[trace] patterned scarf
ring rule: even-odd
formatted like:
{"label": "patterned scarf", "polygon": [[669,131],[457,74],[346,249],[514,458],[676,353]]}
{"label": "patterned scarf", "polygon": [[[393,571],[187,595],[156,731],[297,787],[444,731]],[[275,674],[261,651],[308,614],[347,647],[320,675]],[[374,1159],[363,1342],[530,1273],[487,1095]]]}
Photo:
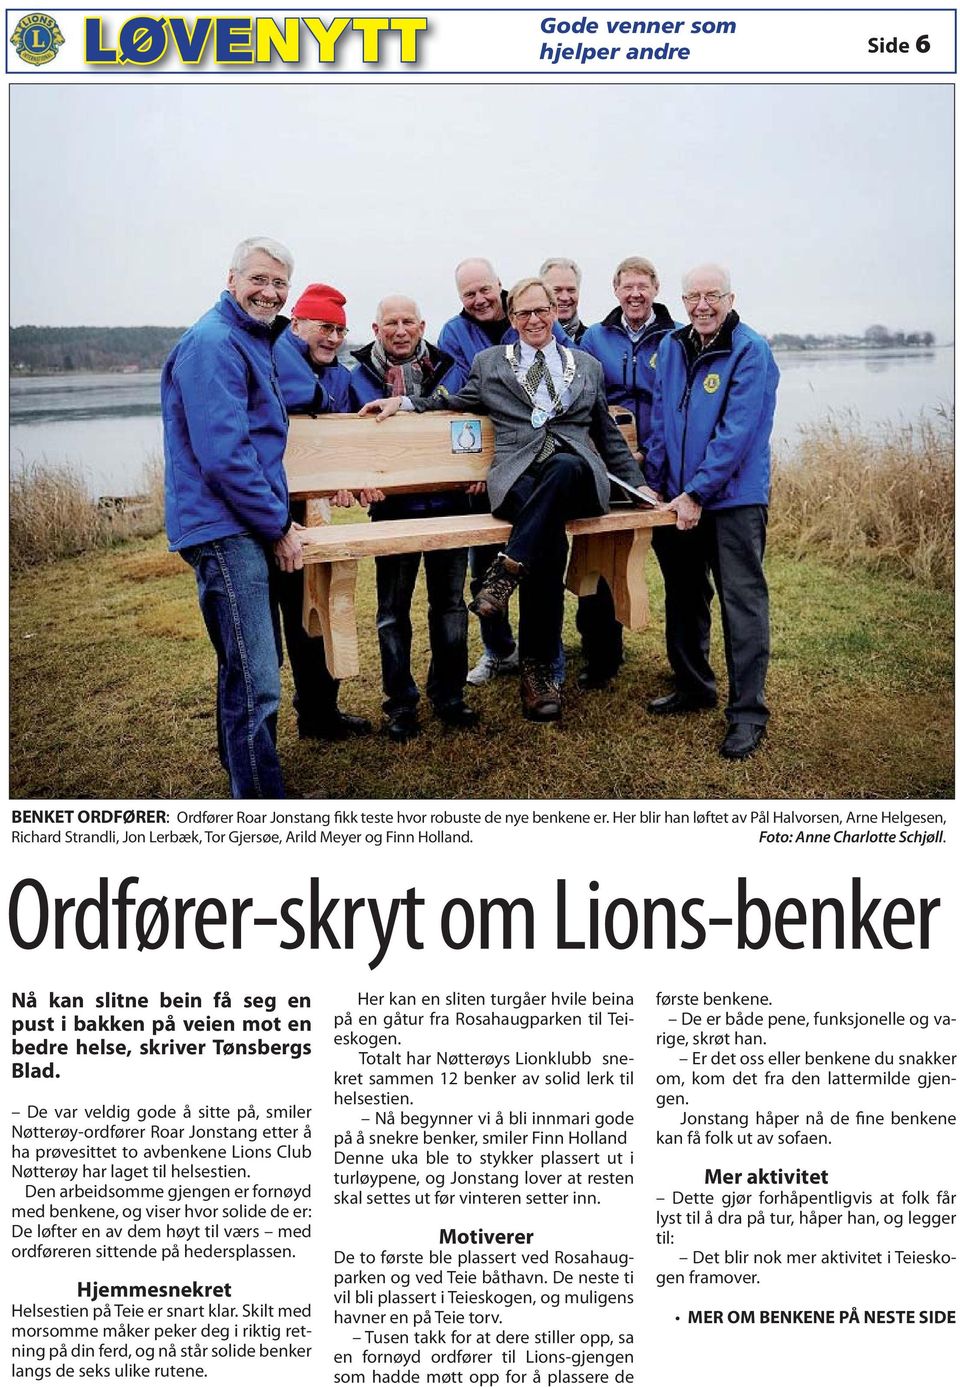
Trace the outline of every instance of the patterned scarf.
{"label": "patterned scarf", "polygon": [[423,379],[434,368],[425,341],[421,339],[412,357],[401,363],[391,362],[379,338],[372,343],[371,364],[385,385],[387,396],[407,396],[414,398],[421,397]]}
{"label": "patterned scarf", "polygon": [[567,320],[561,320],[560,325],[570,338],[575,341],[576,335],[581,327],[581,321],[578,314],[574,313],[572,317]]}

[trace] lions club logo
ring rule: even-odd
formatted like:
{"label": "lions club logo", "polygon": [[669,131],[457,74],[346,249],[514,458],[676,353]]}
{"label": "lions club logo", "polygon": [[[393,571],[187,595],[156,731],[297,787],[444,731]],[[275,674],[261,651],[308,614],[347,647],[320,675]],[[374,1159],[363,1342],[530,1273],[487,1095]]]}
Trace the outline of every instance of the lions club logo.
{"label": "lions club logo", "polygon": [[706,393],[711,394],[716,393],[720,385],[720,376],[716,373],[709,373],[705,378],[703,384],[703,388]]}
{"label": "lions club logo", "polygon": [[21,18],[10,39],[20,59],[33,66],[40,66],[52,61],[65,41],[56,21],[51,16],[41,13],[31,13]]}
{"label": "lions club logo", "polygon": [[650,369],[655,369],[657,361],[657,353],[655,352],[649,357],[648,365]]}

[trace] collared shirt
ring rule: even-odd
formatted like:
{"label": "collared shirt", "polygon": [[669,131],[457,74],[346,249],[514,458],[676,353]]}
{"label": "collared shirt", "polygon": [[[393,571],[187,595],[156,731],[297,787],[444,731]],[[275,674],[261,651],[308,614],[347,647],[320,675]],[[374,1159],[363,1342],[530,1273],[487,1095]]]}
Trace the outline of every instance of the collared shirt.
{"label": "collared shirt", "polygon": [[[564,409],[569,405],[570,391],[564,382],[564,362],[555,338],[551,336],[550,340],[542,349],[546,366],[553,382],[556,395]],[[521,376],[525,376],[533,364],[537,349],[519,340],[513,347],[517,350]],[[554,411],[554,403],[544,379],[540,383],[534,398],[534,403],[552,415]],[[402,396],[401,401],[401,411],[407,412],[413,411],[414,405],[408,396]]]}
{"label": "collared shirt", "polygon": [[[537,350],[542,350],[546,367],[554,384],[555,394],[565,409],[569,403],[570,393],[569,388],[564,382],[564,363],[555,340],[552,336],[543,348],[538,349],[520,340],[516,345],[519,349],[519,362],[521,375],[525,376],[533,364]],[[552,414],[554,407],[554,399],[550,394],[544,378],[538,386],[535,396],[535,404]]]}
{"label": "collared shirt", "polygon": [[638,342],[646,329],[653,323],[656,316],[652,308],[644,322],[634,329],[629,325],[625,313],[621,313],[622,326],[627,334],[634,343]]}

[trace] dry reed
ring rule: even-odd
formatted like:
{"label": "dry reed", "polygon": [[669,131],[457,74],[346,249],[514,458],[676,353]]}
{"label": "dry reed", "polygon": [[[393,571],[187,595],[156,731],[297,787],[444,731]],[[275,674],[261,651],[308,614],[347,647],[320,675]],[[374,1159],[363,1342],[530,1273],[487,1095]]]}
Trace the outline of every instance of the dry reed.
{"label": "dry reed", "polygon": [[16,572],[137,537],[151,537],[163,526],[163,463],[155,454],[144,462],[139,493],[130,497],[91,498],[81,471],[70,464],[55,466],[42,461],[34,463],[12,476],[10,488],[10,567]]}
{"label": "dry reed", "polygon": [[865,433],[855,416],[835,416],[821,423],[801,428],[798,444],[775,460],[771,503],[770,542],[801,557],[811,552],[834,563],[899,573],[933,587],[952,587],[954,570],[954,492],[953,415],[945,413],[912,424],[888,425],[876,435]]}
{"label": "dry reed", "polygon": [[[954,495],[953,416],[945,414],[913,424],[889,425],[877,434],[866,433],[854,415],[840,415],[800,429],[798,442],[774,461],[770,520],[770,543],[797,555],[816,554],[836,564],[895,572],[934,587],[952,587],[954,570]],[[161,530],[163,514],[162,460],[152,456],[145,464],[140,494],[131,497],[91,499],[78,469],[35,464],[14,476],[11,483],[10,528],[11,570],[18,571],[134,537],[148,537]]]}

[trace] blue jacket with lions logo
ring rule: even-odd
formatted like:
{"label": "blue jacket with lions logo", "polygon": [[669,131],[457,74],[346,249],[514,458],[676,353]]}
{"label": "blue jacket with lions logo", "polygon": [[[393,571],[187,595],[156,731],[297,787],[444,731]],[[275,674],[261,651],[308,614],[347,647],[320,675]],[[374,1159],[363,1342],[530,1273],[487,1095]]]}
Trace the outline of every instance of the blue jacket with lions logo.
{"label": "blue jacket with lions logo", "polygon": [[684,490],[710,510],[769,503],[770,445],[779,372],[771,350],[764,338],[741,322],[736,312],[731,310],[713,341],[702,351],[693,326],[677,329],[662,340],[658,353],[650,437],[644,471],[649,485],[670,501]]}

